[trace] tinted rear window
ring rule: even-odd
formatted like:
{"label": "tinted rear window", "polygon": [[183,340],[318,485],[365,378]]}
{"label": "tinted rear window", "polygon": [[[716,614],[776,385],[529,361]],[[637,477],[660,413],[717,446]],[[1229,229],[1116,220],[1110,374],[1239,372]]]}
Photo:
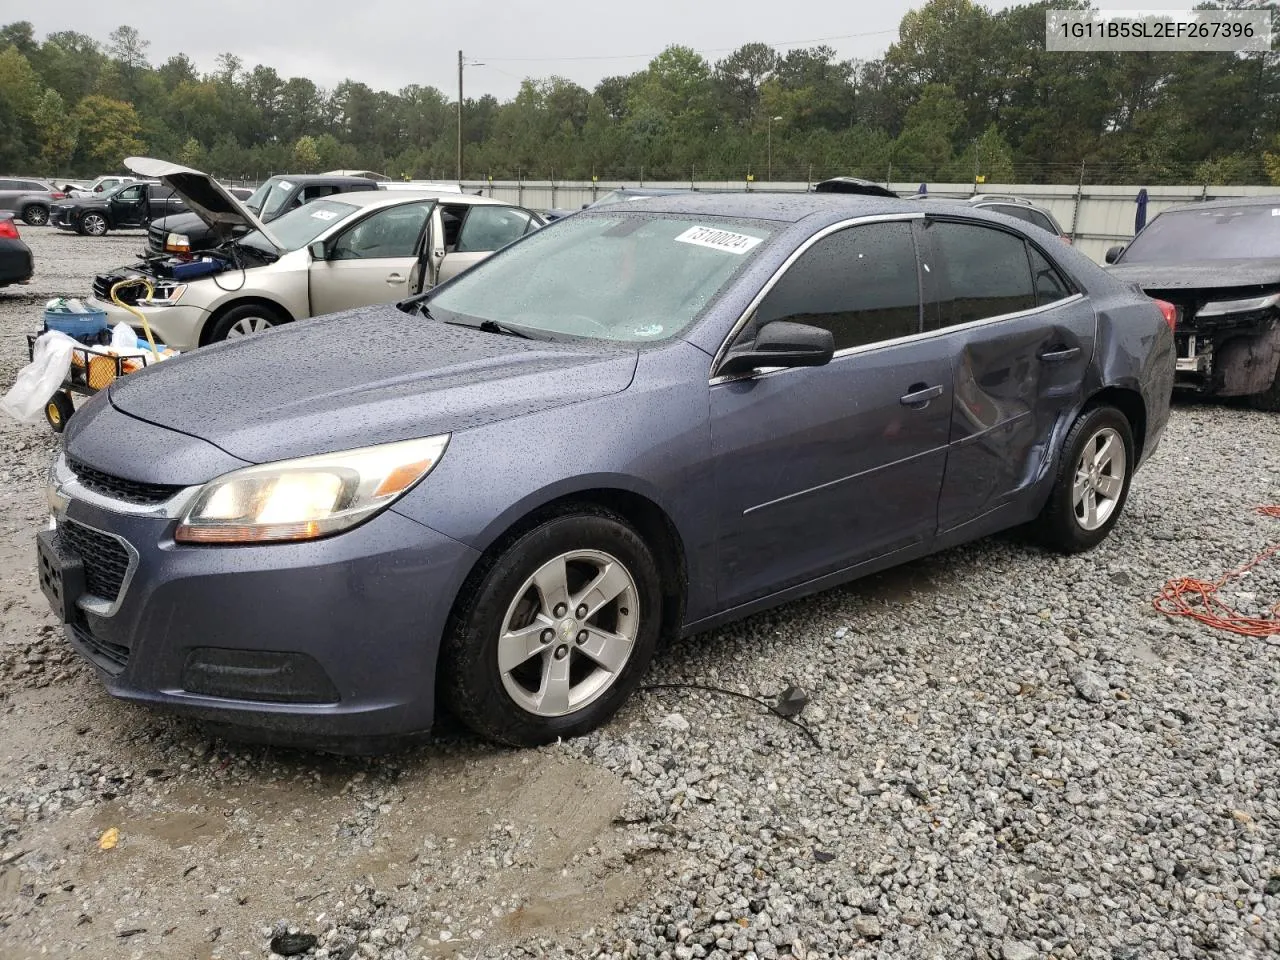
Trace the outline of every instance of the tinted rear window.
{"label": "tinted rear window", "polygon": [[928,228],[942,273],[941,325],[947,327],[1027,310],[1037,306],[1025,241],[1014,234],[983,226],[950,222],[934,222]]}
{"label": "tinted rear window", "polygon": [[1268,204],[1166,212],[1156,217],[1131,243],[1122,256],[1122,262],[1174,263],[1191,261],[1266,258],[1280,257],[1280,200]]}

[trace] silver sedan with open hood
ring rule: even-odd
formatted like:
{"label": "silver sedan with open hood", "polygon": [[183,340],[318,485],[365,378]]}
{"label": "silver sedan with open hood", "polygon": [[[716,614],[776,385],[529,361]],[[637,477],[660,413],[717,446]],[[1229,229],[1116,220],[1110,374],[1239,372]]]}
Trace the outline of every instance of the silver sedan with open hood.
{"label": "silver sedan with open hood", "polygon": [[[283,323],[361,306],[393,302],[434,287],[544,223],[536,214],[502,202],[478,196],[441,195],[431,190],[347,194],[313,201],[273,221],[269,227],[208,175],[176,164],[148,158],[128,158],[125,165],[135,173],[159,179],[185,199],[188,204],[222,239],[217,248],[190,255],[154,258],[95,278],[92,304],[108,313],[112,323],[123,321],[141,329],[137,315],[111,302],[111,292],[145,316],[157,340],[180,350],[261,331]],[[129,278],[140,281],[126,288],[118,285]]]}

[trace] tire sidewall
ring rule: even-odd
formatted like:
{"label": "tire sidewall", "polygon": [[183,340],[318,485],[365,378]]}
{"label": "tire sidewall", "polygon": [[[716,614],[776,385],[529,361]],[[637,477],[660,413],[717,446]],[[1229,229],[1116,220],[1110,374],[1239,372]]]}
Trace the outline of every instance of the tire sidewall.
{"label": "tire sidewall", "polygon": [[[1049,531],[1057,546],[1070,552],[1079,552],[1093,548],[1106,539],[1123,514],[1130,493],[1136,462],[1132,429],[1128,419],[1115,407],[1102,406],[1086,409],[1073,425],[1064,443],[1058,482],[1048,506],[1051,512]],[[1074,499],[1072,495],[1076,466],[1087,443],[1103,428],[1115,429],[1123,441],[1126,459],[1124,485],[1120,497],[1107,521],[1096,530],[1085,530],[1076,519]]]}
{"label": "tire sidewall", "polygon": [[[449,620],[441,664],[445,688],[453,711],[478,733],[513,746],[534,746],[587,733],[605,722],[622,706],[642,680],[657,644],[662,624],[662,593],[660,576],[650,549],[633,529],[611,515],[584,513],[550,518],[511,544],[475,583],[469,583],[462,595],[471,597]],[[555,557],[573,550],[596,549],[612,555],[625,566],[635,582],[641,610],[640,624],[630,658],[610,688],[592,703],[565,717],[549,718],[532,715],[517,705],[504,688],[498,662],[498,641],[506,614],[518,590],[537,569]]]}

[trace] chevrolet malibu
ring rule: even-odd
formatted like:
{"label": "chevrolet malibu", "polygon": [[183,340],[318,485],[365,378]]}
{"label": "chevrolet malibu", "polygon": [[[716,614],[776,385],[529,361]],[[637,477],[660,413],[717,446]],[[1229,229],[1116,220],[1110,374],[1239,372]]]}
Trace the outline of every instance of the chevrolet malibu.
{"label": "chevrolet malibu", "polygon": [[39,578],[72,643],[116,697],[190,714],[244,735],[346,748],[427,730],[444,706],[493,741],[526,746],[584,733],[608,720],[640,682],[661,635],[689,634],[1002,529],[1029,524],[1048,547],[1071,553],[1095,547],[1120,520],[1135,470],[1154,452],[1167,420],[1174,368],[1172,311],[1115,280],[1078,253],[1018,221],[966,207],[815,194],[670,196],[577,214],[511,245],[471,271],[396,306],[361,308],[202,350],[116,382],[72,418],[51,476],[52,527],[38,535]]}

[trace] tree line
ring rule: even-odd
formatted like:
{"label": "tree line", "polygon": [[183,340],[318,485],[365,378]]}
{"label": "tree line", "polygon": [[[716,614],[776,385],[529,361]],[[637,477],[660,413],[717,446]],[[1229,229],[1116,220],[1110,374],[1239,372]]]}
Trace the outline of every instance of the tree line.
{"label": "tree line", "polygon": [[[509,102],[487,95],[464,102],[465,179],[680,180],[807,180],[844,174],[899,181],[1041,183],[1058,182],[1280,184],[1280,55],[1270,53],[1046,53],[1044,11],[1087,4],[1050,0],[992,11],[969,0],[930,0],[901,20],[898,39],[879,60],[842,60],[826,45],[780,51],[765,43],[748,43],[714,63],[690,48],[672,45],[636,73],[606,77],[591,90],[559,76],[527,79]],[[152,64],[146,38],[132,26],[117,27],[103,43],[78,31],[58,31],[38,39],[30,22],[16,21],[0,29],[0,170],[58,177],[119,171],[123,156],[157,155],[233,179],[344,168],[381,170],[395,177],[453,177],[457,104],[437,88],[414,85],[389,93],[348,78],[327,91],[304,77],[285,78],[269,65],[248,66],[232,52],[219,55],[213,73],[202,73],[185,53]],[[1236,0],[1230,6],[1276,7]]]}

